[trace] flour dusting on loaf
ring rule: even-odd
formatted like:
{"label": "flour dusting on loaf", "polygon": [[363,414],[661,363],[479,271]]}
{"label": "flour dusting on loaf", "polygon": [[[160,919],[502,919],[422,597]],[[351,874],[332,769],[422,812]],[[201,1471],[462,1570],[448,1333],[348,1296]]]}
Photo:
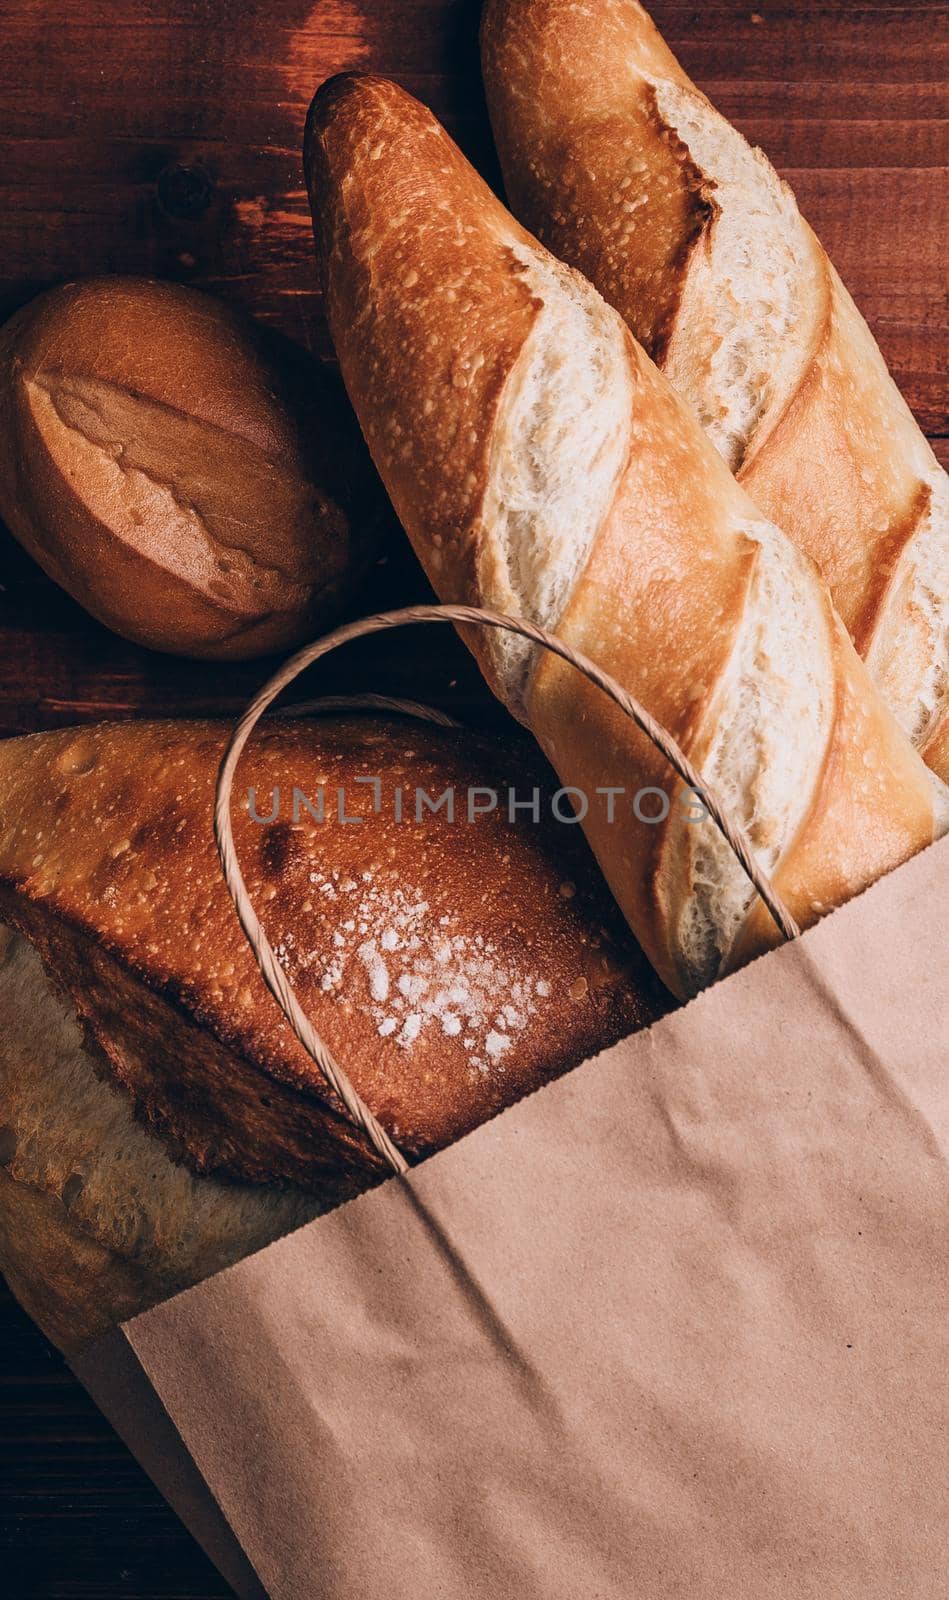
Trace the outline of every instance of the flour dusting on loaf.
{"label": "flour dusting on loaf", "polygon": [[[549,773],[524,744],[428,726],[359,717],[274,720],[260,727],[238,770],[232,808],[236,848],[251,899],[304,1008],[364,1099],[410,1157],[431,1152],[660,1013],[666,1003],[608,896],[580,837],[551,819]],[[215,777],[229,730],[223,724],[167,722],[90,727],[0,742],[0,916],[31,939],[72,1000],[98,1058],[176,1153],[199,1171],[267,1183],[279,1179],[337,1200],[375,1175],[378,1166],[267,992],[224,886],[212,830]],[[508,789],[528,797],[537,787],[539,820],[508,821]],[[325,797],[324,821],[302,807],[293,820],[293,790],[315,808]],[[418,803],[454,795],[454,818]],[[578,890],[570,899],[560,891],[567,874]],[[477,810],[469,811],[469,791],[482,789]]]}
{"label": "flour dusting on loaf", "polygon": [[335,907],[336,918],[331,949],[302,950],[298,938],[289,931],[277,946],[277,957],[292,980],[305,972],[317,980],[321,993],[339,1005],[353,1006],[372,1019],[379,1035],[407,1051],[429,1033],[462,1042],[472,1075],[504,1067],[504,1059],[521,1032],[553,992],[542,963],[535,974],[513,964],[490,935],[457,928],[458,918],[434,909],[419,888],[366,871],[354,877],[334,869],[312,871],[309,878],[319,898]]}

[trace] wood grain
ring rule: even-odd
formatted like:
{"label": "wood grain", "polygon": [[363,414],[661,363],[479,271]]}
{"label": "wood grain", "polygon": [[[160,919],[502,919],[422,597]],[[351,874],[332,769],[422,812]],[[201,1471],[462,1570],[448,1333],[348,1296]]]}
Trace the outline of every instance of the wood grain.
{"label": "wood grain", "polygon": [[0,1591],[12,1600],[173,1600],[223,1600],[231,1591],[198,1549],[55,1352],[42,1340],[0,1282]]}
{"label": "wood grain", "polygon": [[[320,355],[330,356],[316,285],[299,150],[307,100],[323,77],[350,65],[386,72],[430,103],[493,182],[497,180],[477,71],[478,0],[146,0],[127,8],[106,0],[0,0],[0,317],[52,282],[98,271],[148,272],[219,291]],[[653,14],[690,73],[786,174],[878,336],[892,369],[943,460],[949,459],[944,383],[948,349],[945,269],[949,6],[929,0],[906,4],[816,0],[683,3],[655,1]],[[226,1590],[58,1360],[7,1298],[0,1302],[0,1586],[16,1600],[214,1600]],[[266,666],[197,667],[129,647],[91,622],[0,532],[0,735],[107,717],[235,711],[259,682]],[[345,658],[303,692],[347,685],[428,696],[482,722],[496,716],[464,651],[438,629],[414,649],[407,635]],[[376,572],[361,609],[426,597],[424,583],[394,526],[388,563]]]}

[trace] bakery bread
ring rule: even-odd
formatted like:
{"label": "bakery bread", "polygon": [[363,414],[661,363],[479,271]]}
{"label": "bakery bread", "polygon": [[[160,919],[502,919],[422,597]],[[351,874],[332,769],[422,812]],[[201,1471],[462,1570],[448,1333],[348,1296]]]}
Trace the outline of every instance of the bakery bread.
{"label": "bakery bread", "polygon": [[235,659],[283,649],[332,623],[377,554],[386,515],[385,501],[337,376],[208,295],[172,284],[116,277],[66,284],[31,301],[0,332],[0,516],[43,569],[100,621],[129,639],[156,649],[196,657]]}
{"label": "bakery bread", "polygon": [[949,776],[949,481],[891,379],[875,340],[791,195],[762,153],[753,149],[688,79],[637,0],[487,0],[482,28],[484,74],[491,118],[513,211],[556,255],[587,274],[691,405],[752,500],[814,559],[829,586],[838,612],[897,719],[935,771]]}
{"label": "bakery bread", "polygon": [[172,1158],[163,1142],[137,1123],[129,1097],[97,1074],[69,1002],[56,993],[32,946],[0,927],[0,1268],[14,1294],[48,1337],[67,1354],[76,1354],[113,1326],[236,1261],[313,1218],[322,1209],[316,1196],[289,1188],[257,1186],[196,1177]]}
{"label": "bakery bread", "polygon": [[[256,908],[302,1005],[406,1158],[417,1159],[447,1144],[522,1096],[659,1015],[669,1004],[622,923],[576,827],[553,819],[550,775],[528,747],[407,721],[358,717],[270,722],[260,729],[238,770],[232,805],[238,854]],[[264,986],[226,891],[211,831],[215,778],[229,732],[224,724],[167,722],[95,726],[0,742],[0,919],[30,941],[78,1018],[87,1050],[169,1154],[195,1171],[257,1184],[289,1183],[326,1203],[357,1191],[383,1172],[378,1158],[332,1097]],[[530,802],[535,787],[546,799],[509,822],[509,793]],[[0,1046],[4,1073],[20,1071]]]}
{"label": "bakery bread", "polygon": [[[305,157],[329,319],[346,383],[380,474],[440,597],[516,614],[555,632],[617,678],[673,736],[748,832],[758,859],[796,921],[808,924],[934,839],[936,795],[925,768],[882,704],[809,562],[752,504],[685,406],[612,310],[583,278],[551,257],[507,212],[429,113],[395,84],[348,73],[323,85],[310,108]],[[670,990],[688,995],[779,937],[773,924],[714,825],[681,806],[680,786],[646,739],[574,669],[509,635],[485,633],[469,639],[494,691],[534,733],[562,779],[587,799],[586,833],[632,929]],[[621,826],[600,797],[612,785],[627,791]],[[662,791],[640,807],[651,822],[629,810],[643,790]]]}

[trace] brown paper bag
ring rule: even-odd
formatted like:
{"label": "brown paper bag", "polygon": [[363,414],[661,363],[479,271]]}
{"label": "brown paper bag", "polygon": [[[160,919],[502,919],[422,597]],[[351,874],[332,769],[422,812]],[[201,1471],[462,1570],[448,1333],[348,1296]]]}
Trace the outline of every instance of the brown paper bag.
{"label": "brown paper bag", "polygon": [[[272,1600],[788,1600],[942,1600],[949,1589],[947,1531],[947,1220],[949,839],[934,847],[807,934],[521,1104],[437,1157],[125,1327],[124,1340],[167,1415],[159,1477],[219,1561],[222,1513]],[[106,1345],[77,1365],[108,1412],[114,1355]],[[190,1454],[190,1479],[171,1463],[177,1437]],[[256,1591],[232,1563],[226,1570],[242,1595]]]}

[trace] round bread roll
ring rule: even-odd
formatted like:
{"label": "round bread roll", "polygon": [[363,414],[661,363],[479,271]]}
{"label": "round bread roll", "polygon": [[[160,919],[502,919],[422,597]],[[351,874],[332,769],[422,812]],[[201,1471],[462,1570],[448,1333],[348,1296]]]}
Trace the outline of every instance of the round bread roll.
{"label": "round bread roll", "polygon": [[128,639],[158,650],[203,658],[241,658],[282,650],[332,623],[378,549],[386,503],[340,382],[307,355],[205,294],[167,283],[116,276],[68,284],[37,297],[0,330],[0,516],[47,574],[99,620]]}

